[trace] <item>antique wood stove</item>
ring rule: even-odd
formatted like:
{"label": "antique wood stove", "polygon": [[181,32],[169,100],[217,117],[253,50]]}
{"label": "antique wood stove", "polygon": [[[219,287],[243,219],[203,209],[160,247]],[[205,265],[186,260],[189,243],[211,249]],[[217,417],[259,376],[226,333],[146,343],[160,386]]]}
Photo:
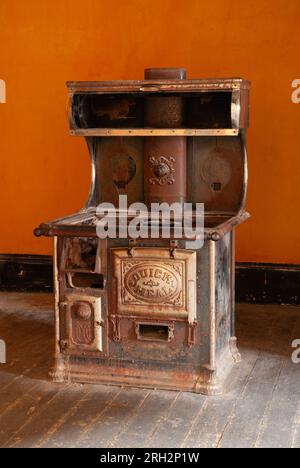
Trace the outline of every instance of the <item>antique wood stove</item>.
{"label": "antique wood stove", "polygon": [[[92,184],[87,206],[78,213],[40,225],[34,234],[54,237],[54,275],[56,320],[55,367],[52,376],[57,381],[92,382],[180,390],[209,394],[219,394],[232,367],[240,358],[236,345],[234,302],[234,228],[249,217],[245,209],[247,186],[247,161],[245,135],[248,126],[249,82],[239,78],[187,80],[184,69],[146,69],[144,81],[68,82],[70,133],[86,137],[92,161]],[[187,248],[187,238],[124,239],[117,235],[115,239],[98,239],[96,228],[99,218],[96,208],[100,202],[108,202],[118,207],[120,194],[126,194],[129,202],[205,203],[204,245],[199,249]]]}

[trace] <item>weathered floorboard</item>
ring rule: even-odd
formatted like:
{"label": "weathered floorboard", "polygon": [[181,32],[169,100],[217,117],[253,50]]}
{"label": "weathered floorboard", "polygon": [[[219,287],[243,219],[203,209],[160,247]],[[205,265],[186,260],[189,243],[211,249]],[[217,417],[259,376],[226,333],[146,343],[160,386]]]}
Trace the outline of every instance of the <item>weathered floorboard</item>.
{"label": "weathered floorboard", "polygon": [[51,438],[52,431],[55,432],[56,426],[59,425],[61,420],[65,418],[74,405],[74,403],[83,397],[84,391],[81,386],[72,385],[70,388],[66,388],[61,392],[58,393],[55,397],[42,407],[42,411],[30,420],[16,433],[10,442],[9,446],[17,448],[34,447],[38,447],[43,444],[44,440]]}
{"label": "weathered floorboard", "polygon": [[151,437],[148,441],[148,446],[153,447],[171,447],[173,448],[181,446],[190,427],[199,411],[205,403],[208,397],[202,395],[190,393],[181,393],[170,409],[165,418],[162,419]]}
{"label": "weathered floorboard", "polygon": [[219,397],[211,397],[167,391],[152,391],[141,389],[106,386],[68,384],[56,384],[49,380],[48,373],[52,365],[53,349],[53,313],[52,296],[45,294],[11,294],[1,293],[0,298],[0,338],[6,340],[8,351],[8,363],[0,366],[0,447],[147,447],[256,447],[300,447],[300,365],[291,363],[292,339],[300,339],[300,309],[296,307],[237,305],[237,331],[243,362],[236,366],[230,377],[230,387],[228,393]]}
{"label": "weathered floorboard", "polygon": [[24,388],[19,388],[20,396],[15,400],[13,404],[6,408],[6,411],[0,416],[0,446],[4,447],[9,444],[12,439],[29,421],[38,416],[42,408],[57,395],[61,388],[60,384],[54,384],[50,387],[48,382],[39,382],[34,385],[29,387],[27,391],[24,391]]}
{"label": "weathered floorboard", "polygon": [[56,430],[56,431],[50,434],[50,438],[44,441],[41,447],[50,448],[54,448],[71,447],[77,444],[80,439],[89,429],[108,405],[110,405],[121,390],[117,387],[86,385],[86,393],[83,398],[74,402],[74,406],[71,412]]}
{"label": "weathered floorboard", "polygon": [[259,432],[255,446],[259,448],[292,448],[293,442],[293,430],[295,418],[297,416],[297,410],[299,406],[300,380],[300,368],[291,362],[285,361],[276,386],[260,427]]}
{"label": "weathered floorboard", "polygon": [[242,354],[242,362],[235,366],[230,377],[228,392],[221,397],[215,397],[207,398],[204,406],[191,425],[183,444],[184,447],[216,448],[231,415],[238,401],[240,395],[244,389],[252,372],[259,355],[259,351],[245,350]]}
{"label": "weathered floorboard", "polygon": [[114,439],[130,422],[130,418],[135,416],[135,412],[149,394],[149,390],[130,388],[124,388],[118,395],[118,397],[109,404],[104,411],[101,411],[97,420],[89,427],[87,429],[79,440],[77,446],[84,446],[88,448],[106,447],[112,443]]}
{"label": "weathered floorboard", "polygon": [[146,442],[165,415],[178,396],[178,392],[166,391],[153,391],[146,399],[141,406],[138,411],[130,421],[128,425],[117,437],[114,442],[114,446],[119,446],[126,447],[130,446],[131,441],[137,440],[140,446],[145,446]]}
{"label": "weathered floorboard", "polygon": [[259,427],[278,381],[278,379],[283,363],[282,357],[264,356],[261,355],[257,361],[253,371],[241,396],[235,406],[218,444],[218,448],[253,448],[257,438]]}

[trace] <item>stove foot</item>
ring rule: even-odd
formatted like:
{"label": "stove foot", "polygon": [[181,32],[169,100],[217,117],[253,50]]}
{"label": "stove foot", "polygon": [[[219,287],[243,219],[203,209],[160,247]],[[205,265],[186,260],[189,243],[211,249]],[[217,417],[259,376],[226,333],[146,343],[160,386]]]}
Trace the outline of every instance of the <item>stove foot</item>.
{"label": "stove foot", "polygon": [[59,383],[66,383],[70,381],[68,367],[69,369],[68,360],[69,360],[67,356],[57,355],[55,355],[55,363],[53,368],[49,373],[49,375],[52,381]]}

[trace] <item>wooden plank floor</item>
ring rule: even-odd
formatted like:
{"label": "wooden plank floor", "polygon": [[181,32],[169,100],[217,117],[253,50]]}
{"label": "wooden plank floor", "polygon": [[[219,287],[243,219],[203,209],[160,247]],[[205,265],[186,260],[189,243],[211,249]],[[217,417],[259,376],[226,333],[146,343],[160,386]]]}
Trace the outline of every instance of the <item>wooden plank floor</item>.
{"label": "wooden plank floor", "polygon": [[243,362],[234,369],[228,390],[222,397],[208,397],[187,393],[122,388],[105,386],[53,383],[48,380],[47,373],[52,364],[53,344],[53,323],[52,296],[44,294],[28,294],[0,293],[0,339],[6,340],[8,352],[8,363],[0,366],[0,447],[216,447],[265,447],[300,448],[300,366],[291,362],[292,340],[300,338],[300,308],[292,307],[237,305],[237,331]]}

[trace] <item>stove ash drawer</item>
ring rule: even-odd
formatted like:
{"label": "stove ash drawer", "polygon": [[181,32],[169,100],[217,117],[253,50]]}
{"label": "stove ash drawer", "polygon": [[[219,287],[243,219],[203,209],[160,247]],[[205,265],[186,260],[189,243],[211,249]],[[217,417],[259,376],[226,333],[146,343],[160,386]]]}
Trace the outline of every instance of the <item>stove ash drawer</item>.
{"label": "stove ash drawer", "polygon": [[94,353],[99,354],[104,352],[103,337],[102,302],[102,298],[70,294],[65,301],[60,303],[61,327],[61,332],[60,349],[65,354],[81,355]]}

